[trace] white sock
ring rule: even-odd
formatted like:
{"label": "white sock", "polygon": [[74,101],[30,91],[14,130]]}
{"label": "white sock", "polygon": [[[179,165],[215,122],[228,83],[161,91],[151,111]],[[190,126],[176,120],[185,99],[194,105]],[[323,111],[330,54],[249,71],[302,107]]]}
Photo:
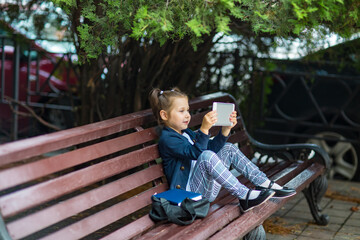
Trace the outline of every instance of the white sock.
{"label": "white sock", "polygon": [[256,199],[259,195],[261,191],[256,190],[252,190],[250,193],[249,200]]}
{"label": "white sock", "polygon": [[[268,178],[265,182],[260,185],[260,186],[268,188],[267,187],[269,186],[270,182],[270,181]],[[284,187],[282,187],[276,183],[274,183],[271,188],[272,189],[281,189]]]}

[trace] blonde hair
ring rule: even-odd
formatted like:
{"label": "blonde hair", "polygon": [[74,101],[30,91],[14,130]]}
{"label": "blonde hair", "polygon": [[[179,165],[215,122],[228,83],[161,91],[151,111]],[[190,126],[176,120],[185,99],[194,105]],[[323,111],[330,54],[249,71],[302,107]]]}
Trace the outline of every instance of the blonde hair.
{"label": "blonde hair", "polygon": [[177,88],[176,87],[169,90],[167,90],[163,91],[158,88],[155,88],[150,92],[149,97],[150,104],[154,115],[158,123],[158,124],[163,125],[164,123],[160,116],[160,111],[162,110],[166,110],[164,111],[168,112],[172,109],[173,98],[179,97],[183,97],[188,98],[188,96]]}

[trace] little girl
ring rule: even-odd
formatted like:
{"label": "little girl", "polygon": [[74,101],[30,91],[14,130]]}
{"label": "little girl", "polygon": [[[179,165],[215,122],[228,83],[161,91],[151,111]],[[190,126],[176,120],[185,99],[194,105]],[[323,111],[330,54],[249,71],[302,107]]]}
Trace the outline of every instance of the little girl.
{"label": "little girl", "polygon": [[[217,115],[216,111],[211,111],[204,116],[199,130],[195,132],[188,128],[191,117],[189,111],[188,96],[175,87],[173,90],[162,91],[159,89],[153,89],[150,94],[149,98],[153,113],[159,123],[163,128],[159,142],[159,149],[163,162],[164,171],[171,189],[176,188],[199,193],[201,194],[211,202],[216,198],[222,186],[239,199],[240,211],[245,212],[263,203],[271,197],[289,197],[296,193],[294,189],[282,187],[267,178],[265,174],[254,164],[234,145],[226,142],[230,134],[231,129],[237,124],[236,110],[229,116],[232,126],[223,126],[217,135],[210,141],[209,130],[217,120]],[[228,169],[232,166],[245,177],[256,185],[256,190],[252,190],[241,184],[238,180]]]}

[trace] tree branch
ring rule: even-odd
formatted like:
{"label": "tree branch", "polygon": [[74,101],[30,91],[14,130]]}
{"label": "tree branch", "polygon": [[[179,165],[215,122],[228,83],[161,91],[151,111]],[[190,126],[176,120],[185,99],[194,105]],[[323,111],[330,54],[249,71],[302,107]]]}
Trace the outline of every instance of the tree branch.
{"label": "tree branch", "polygon": [[[23,103],[12,98],[8,96],[4,96],[4,97],[9,103],[9,105],[12,111],[17,114],[21,116],[29,117],[33,117],[42,124],[48,127],[57,131],[61,130],[60,128],[46,121],[36,114],[30,107]],[[11,104],[12,102],[17,104],[25,108],[29,113],[28,113],[17,111],[13,108],[12,104]]]}

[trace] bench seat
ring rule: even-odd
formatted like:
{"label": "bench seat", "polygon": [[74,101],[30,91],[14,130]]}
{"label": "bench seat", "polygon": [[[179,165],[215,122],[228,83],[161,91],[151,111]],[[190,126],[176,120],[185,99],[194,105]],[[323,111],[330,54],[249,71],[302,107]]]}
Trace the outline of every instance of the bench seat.
{"label": "bench seat", "polygon": [[[5,239],[150,239],[237,239],[242,237],[249,238],[256,235],[257,239],[265,239],[262,222],[287,202],[290,198],[280,200],[273,198],[261,206],[243,214],[239,212],[238,201],[223,189],[218,197],[212,204],[208,216],[203,219],[198,219],[190,226],[180,226],[169,223],[155,223],[149,218],[148,213],[151,207],[151,195],[169,189],[164,175],[157,145],[158,133],[155,121],[150,110],[145,110],[104,121],[14,142],[0,145],[0,236]],[[327,184],[325,174],[329,166],[329,158],[325,152],[316,145],[308,144],[282,145],[270,145],[262,144],[251,138],[247,133],[238,108],[239,117],[238,123],[228,141],[235,143],[251,160],[256,152],[258,166],[272,179],[280,184],[295,188],[298,193],[304,192],[316,223],[324,225],[329,221],[327,215],[322,214],[318,204],[326,190]],[[191,127],[198,128],[204,115],[209,111],[213,102],[236,102],[231,95],[224,93],[214,93],[194,99],[190,103],[192,114]],[[240,182],[254,188],[248,180],[238,175]],[[220,129],[214,128],[211,133],[215,134]]]}

